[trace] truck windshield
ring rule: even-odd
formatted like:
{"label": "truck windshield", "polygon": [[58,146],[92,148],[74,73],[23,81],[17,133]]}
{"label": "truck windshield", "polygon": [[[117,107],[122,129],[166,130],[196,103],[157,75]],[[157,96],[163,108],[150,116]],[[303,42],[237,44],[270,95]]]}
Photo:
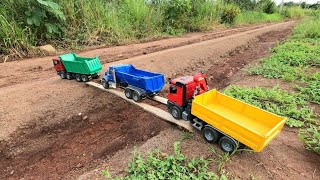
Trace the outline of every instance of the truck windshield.
{"label": "truck windshield", "polygon": [[177,92],[177,88],[174,86],[170,86],[170,93],[172,94],[176,94]]}

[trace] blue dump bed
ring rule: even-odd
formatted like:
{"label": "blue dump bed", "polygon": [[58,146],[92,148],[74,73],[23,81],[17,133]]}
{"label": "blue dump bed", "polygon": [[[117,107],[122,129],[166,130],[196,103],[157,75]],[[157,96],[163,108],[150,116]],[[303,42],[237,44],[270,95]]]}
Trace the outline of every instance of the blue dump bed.
{"label": "blue dump bed", "polygon": [[[122,65],[121,63],[120,65],[116,65],[112,66],[109,67],[109,75],[111,71],[115,70],[116,77],[117,83],[126,84],[140,88],[146,91],[147,94],[159,93],[165,84],[165,82],[164,75],[159,73],[150,72],[142,70],[136,68],[130,64]],[[109,80],[113,81],[113,77],[109,76]]]}

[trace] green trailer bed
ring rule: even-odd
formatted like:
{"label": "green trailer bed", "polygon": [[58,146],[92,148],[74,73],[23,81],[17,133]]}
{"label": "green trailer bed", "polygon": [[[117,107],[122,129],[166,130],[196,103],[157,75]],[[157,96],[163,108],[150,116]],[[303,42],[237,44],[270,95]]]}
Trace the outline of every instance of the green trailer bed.
{"label": "green trailer bed", "polygon": [[84,57],[76,56],[76,54],[72,53],[71,54],[67,54],[59,56],[59,57],[67,72],[81,74],[89,75],[93,75],[97,74],[102,70],[102,66],[98,57]]}

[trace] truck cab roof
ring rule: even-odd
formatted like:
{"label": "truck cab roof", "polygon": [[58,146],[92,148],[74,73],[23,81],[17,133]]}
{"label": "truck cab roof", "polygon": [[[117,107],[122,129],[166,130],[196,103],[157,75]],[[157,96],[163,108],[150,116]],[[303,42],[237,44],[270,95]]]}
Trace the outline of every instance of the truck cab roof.
{"label": "truck cab roof", "polygon": [[171,83],[172,84],[177,85],[181,84],[183,85],[187,85],[195,82],[199,82],[201,80],[206,77],[205,74],[202,73],[198,73],[193,76],[182,76],[174,79],[170,81]]}
{"label": "truck cab roof", "polygon": [[194,77],[192,76],[184,76],[176,78],[172,80],[171,79],[171,84],[176,84],[174,85],[182,84],[184,85],[194,82]]}

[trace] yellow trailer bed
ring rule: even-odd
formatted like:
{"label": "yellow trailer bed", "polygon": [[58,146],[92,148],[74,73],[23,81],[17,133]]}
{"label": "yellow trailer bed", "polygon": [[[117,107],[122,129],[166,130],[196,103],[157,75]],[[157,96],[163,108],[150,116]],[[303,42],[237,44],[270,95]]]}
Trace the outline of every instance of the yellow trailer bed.
{"label": "yellow trailer bed", "polygon": [[257,152],[259,152],[274,138],[278,135],[285,123],[286,119],[261,109],[238,100],[223,94],[216,90],[212,90],[195,97],[192,103],[191,114],[212,126],[222,133],[231,137],[249,147]]}

